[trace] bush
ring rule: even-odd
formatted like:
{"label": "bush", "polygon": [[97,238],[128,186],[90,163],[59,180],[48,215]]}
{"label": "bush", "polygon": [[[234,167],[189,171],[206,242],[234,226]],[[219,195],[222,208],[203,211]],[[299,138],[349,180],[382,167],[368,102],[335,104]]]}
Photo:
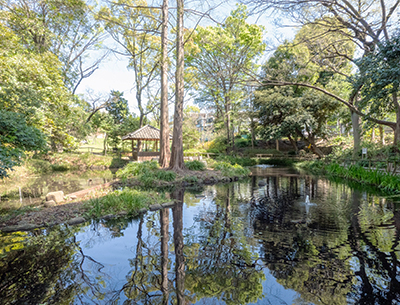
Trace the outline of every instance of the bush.
{"label": "bush", "polygon": [[135,177],[147,172],[153,171],[159,169],[159,164],[155,161],[146,161],[141,163],[137,162],[134,162],[128,163],[125,167],[121,169],[116,172],[116,176],[123,179],[126,179]]}
{"label": "bush", "polygon": [[198,182],[198,178],[195,176],[186,176],[185,178],[184,176],[184,181],[188,182],[189,183],[196,183]]}
{"label": "bush", "polygon": [[176,179],[176,173],[172,171],[168,171],[159,169],[158,163],[155,161],[146,161],[141,163],[135,162],[127,164],[125,167],[117,171],[116,176],[124,180],[134,178],[136,177],[144,186],[149,187],[157,185],[157,181],[161,180],[164,181],[172,181]]}
{"label": "bush", "polygon": [[250,170],[241,166],[237,164],[233,165],[229,163],[225,162],[217,162],[215,165],[214,169],[220,171],[221,171],[223,176],[231,177],[238,176],[247,176],[250,174]]}
{"label": "bush", "polygon": [[36,159],[32,159],[27,162],[27,166],[32,173],[41,174],[48,173],[52,171],[52,166],[49,161],[44,160]]}
{"label": "bush", "polygon": [[202,162],[198,160],[193,160],[195,161],[186,161],[185,164],[186,168],[193,171],[204,171],[206,169],[206,165]]}

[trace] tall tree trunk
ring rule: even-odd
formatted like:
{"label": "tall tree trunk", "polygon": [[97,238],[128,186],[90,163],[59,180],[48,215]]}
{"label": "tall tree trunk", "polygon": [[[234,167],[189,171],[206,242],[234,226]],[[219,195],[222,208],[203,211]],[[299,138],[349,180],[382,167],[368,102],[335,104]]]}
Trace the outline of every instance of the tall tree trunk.
{"label": "tall tree trunk", "polygon": [[255,140],[254,127],[254,119],[255,118],[251,117],[251,141],[252,149],[254,149]]}
{"label": "tall tree trunk", "polygon": [[380,141],[382,145],[385,145],[384,132],[383,126],[381,125],[379,125],[379,131],[380,137]]}
{"label": "tall tree trunk", "polygon": [[397,150],[397,145],[400,144],[400,106],[398,100],[398,96],[396,92],[392,94],[393,104],[395,105],[396,109],[396,122],[394,130],[394,138],[393,145]]}
{"label": "tall tree trunk", "polygon": [[[141,111],[139,118],[139,128],[143,127],[144,115]],[[137,140],[137,153],[139,153],[139,151],[142,151],[142,142],[141,140]]]}
{"label": "tall tree trunk", "polygon": [[361,135],[360,118],[358,114],[352,111],[351,112],[351,116],[353,132],[354,149],[353,152],[353,158],[356,158],[358,155],[361,145]]}
{"label": "tall tree trunk", "polygon": [[103,143],[104,155],[108,154],[107,153],[107,141],[108,135],[109,134],[105,133],[104,141]]}
{"label": "tall tree trunk", "polygon": [[159,163],[162,168],[167,167],[170,157],[170,144],[169,133],[168,104],[168,39],[168,0],[163,0],[162,11],[162,22],[161,45],[161,51],[162,55],[161,62],[161,86],[160,125],[160,154]]}
{"label": "tall tree trunk", "polygon": [[231,145],[231,144],[230,123],[230,106],[228,98],[226,98],[225,101],[225,113],[226,111],[225,118],[225,123],[227,135],[227,150],[228,152]]}
{"label": "tall tree trunk", "polygon": [[177,0],[177,22],[176,45],[176,55],[177,61],[175,79],[176,77],[175,87],[175,91],[176,98],[175,102],[174,123],[172,149],[169,169],[176,171],[181,171],[185,168],[184,164],[183,151],[182,124],[183,120],[183,110],[184,88],[184,52],[183,29],[183,21],[184,5],[183,0]]}
{"label": "tall tree trunk", "polygon": [[292,145],[295,150],[296,154],[297,154],[299,150],[297,145],[297,141],[296,141],[289,135],[288,134],[288,138]]}

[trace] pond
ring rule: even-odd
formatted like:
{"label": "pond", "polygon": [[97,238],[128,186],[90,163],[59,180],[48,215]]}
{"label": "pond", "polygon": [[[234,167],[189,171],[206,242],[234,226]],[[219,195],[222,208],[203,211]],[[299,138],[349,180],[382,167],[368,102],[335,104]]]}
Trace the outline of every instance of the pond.
{"label": "pond", "polygon": [[49,174],[40,175],[6,181],[0,183],[0,210],[5,210],[14,208],[18,208],[22,206],[29,206],[40,205],[44,200],[47,193],[57,191],[63,191],[65,195],[82,190],[90,188],[97,185],[101,185],[110,181],[114,178],[114,171],[108,170],[97,171],[91,170],[86,171],[78,171],[56,172]]}
{"label": "pond", "polygon": [[394,198],[384,198],[362,189],[354,189],[347,185],[309,176],[291,169],[273,168],[255,168],[253,178],[240,182],[206,187],[196,191],[178,189],[171,193],[171,197],[181,201],[174,208],[148,212],[139,218],[93,221],[80,226],[60,226],[49,229],[3,235],[0,241],[0,304],[400,304],[400,207]]}

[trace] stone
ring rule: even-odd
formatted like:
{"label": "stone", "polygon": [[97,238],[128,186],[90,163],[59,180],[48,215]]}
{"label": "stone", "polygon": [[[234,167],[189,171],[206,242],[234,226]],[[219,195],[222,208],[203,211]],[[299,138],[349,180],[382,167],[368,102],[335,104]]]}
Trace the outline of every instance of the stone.
{"label": "stone", "polygon": [[104,216],[103,215],[102,219],[107,220],[111,219],[115,217],[113,214],[109,214]]}
{"label": "stone", "polygon": [[76,195],[72,195],[68,197],[72,200],[78,199],[77,198],[77,196]]}
{"label": "stone", "polygon": [[46,195],[46,201],[48,201],[52,200],[57,203],[64,201],[64,192],[62,191],[59,191],[55,192],[51,192]]}
{"label": "stone", "polygon": [[141,214],[143,214],[147,212],[149,210],[145,208],[141,208],[138,212]]}
{"label": "stone", "polygon": [[44,207],[49,208],[47,207],[52,207],[56,206],[56,202],[53,200],[48,200],[50,201],[45,201],[44,203]]}
{"label": "stone", "polygon": [[162,207],[160,204],[154,204],[149,206],[150,211],[155,211],[163,208]]}
{"label": "stone", "polygon": [[86,221],[83,217],[77,217],[70,219],[67,223],[70,225],[74,225],[82,223]]}
{"label": "stone", "polygon": [[162,207],[165,208],[173,207],[175,204],[175,202],[171,201],[173,202],[167,202],[162,204]]}

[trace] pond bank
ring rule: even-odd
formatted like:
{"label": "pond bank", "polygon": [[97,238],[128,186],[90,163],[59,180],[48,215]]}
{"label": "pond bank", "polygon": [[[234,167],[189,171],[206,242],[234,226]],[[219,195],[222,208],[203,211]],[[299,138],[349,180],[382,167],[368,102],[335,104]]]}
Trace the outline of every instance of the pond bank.
{"label": "pond bank", "polygon": [[296,167],[307,170],[313,173],[328,176],[338,177],[346,180],[350,180],[362,184],[366,184],[389,194],[400,194],[400,176],[393,174],[383,172],[378,169],[370,170],[359,165],[343,166],[335,162],[327,163],[324,161],[305,161],[307,162],[298,163]]}
{"label": "pond bank", "polygon": [[[204,171],[187,171],[177,175],[173,181],[155,181],[152,188],[148,188],[148,190],[139,191],[131,188],[143,187],[144,185],[139,179],[135,178],[127,179],[123,181],[117,180],[98,186],[71,194],[66,194],[66,198],[76,197],[76,199],[64,202],[56,206],[44,208],[44,206],[26,207],[22,209],[15,210],[0,218],[0,230],[4,232],[25,231],[37,228],[50,227],[55,225],[64,223],[72,225],[93,219],[108,219],[117,217],[136,216],[151,210],[168,207],[172,206],[170,197],[151,190],[157,187],[200,187],[204,185],[211,185],[219,183],[227,183],[240,180],[239,179],[249,175],[227,177],[222,175],[221,171],[210,170],[208,169]],[[136,200],[138,201],[135,206],[129,205]]]}

